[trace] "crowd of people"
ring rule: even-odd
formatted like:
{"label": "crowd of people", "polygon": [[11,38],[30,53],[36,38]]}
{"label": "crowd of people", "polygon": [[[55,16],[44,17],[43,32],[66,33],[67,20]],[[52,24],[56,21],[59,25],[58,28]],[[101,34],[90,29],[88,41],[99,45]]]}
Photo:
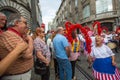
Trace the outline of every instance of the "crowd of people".
{"label": "crowd of people", "polygon": [[[46,33],[45,35],[45,29],[42,27],[37,27],[34,34],[31,36],[27,34],[28,30],[27,20],[22,16],[17,14],[13,14],[7,19],[8,18],[4,14],[0,12],[0,80],[30,80],[31,78],[31,73],[32,69],[34,66],[32,65],[41,64],[45,64],[45,69],[44,71],[41,65],[37,65],[37,74],[41,76],[41,80],[49,80],[50,78],[50,64],[51,60],[54,60],[55,75],[55,79],[66,80],[77,80],[75,73],[75,65],[77,60],[81,53],[85,53],[88,59],[88,64],[92,65],[93,73],[95,80],[120,80],[120,75],[119,71],[116,66],[115,57],[115,55],[111,49],[115,49],[115,51],[119,53],[118,48],[120,49],[120,30],[117,31],[117,33],[113,32],[111,33],[108,31],[104,31],[99,35],[93,32],[89,33],[88,34],[92,41],[90,54],[87,53],[87,50],[85,45],[86,43],[86,39],[85,41],[84,36],[82,33],[78,33],[76,29],[72,31],[71,36],[73,40],[70,43],[69,41],[65,35],[65,29],[62,27],[57,27],[56,31],[48,31],[47,35]],[[112,43],[117,46],[113,47],[115,48],[112,48],[107,44]],[[8,29],[3,29],[5,28],[6,25]],[[38,63],[34,62],[38,60]],[[40,72],[38,71],[41,70]]]}

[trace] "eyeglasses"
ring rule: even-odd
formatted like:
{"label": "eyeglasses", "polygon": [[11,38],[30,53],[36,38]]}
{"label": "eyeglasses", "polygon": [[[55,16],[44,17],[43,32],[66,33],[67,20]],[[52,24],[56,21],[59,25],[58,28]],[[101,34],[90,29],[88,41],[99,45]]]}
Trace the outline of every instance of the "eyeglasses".
{"label": "eyeglasses", "polygon": [[25,21],[20,21],[22,22],[27,25],[27,22]]}

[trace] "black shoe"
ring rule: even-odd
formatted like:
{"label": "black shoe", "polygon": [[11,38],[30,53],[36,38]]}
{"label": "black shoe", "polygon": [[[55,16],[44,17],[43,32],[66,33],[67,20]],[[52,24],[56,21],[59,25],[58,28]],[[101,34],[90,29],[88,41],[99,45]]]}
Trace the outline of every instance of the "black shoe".
{"label": "black shoe", "polygon": [[82,61],[79,59],[77,59],[77,61]]}
{"label": "black shoe", "polygon": [[88,66],[88,69],[91,69],[91,66]]}

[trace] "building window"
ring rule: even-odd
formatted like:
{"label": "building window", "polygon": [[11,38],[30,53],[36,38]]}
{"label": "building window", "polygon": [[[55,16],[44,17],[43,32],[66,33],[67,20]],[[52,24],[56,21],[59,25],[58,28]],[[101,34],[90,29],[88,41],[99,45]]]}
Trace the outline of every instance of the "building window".
{"label": "building window", "polygon": [[75,6],[76,8],[78,4],[78,0],[75,0]]}
{"label": "building window", "polygon": [[65,2],[65,7],[66,5],[66,0]]}
{"label": "building window", "polygon": [[70,13],[72,10],[71,4],[70,3]]}
{"label": "building window", "polygon": [[77,13],[76,16],[76,22],[77,22],[79,17]]}
{"label": "building window", "polygon": [[112,0],[96,0],[96,14],[103,13],[103,12],[112,11],[113,9]]}
{"label": "building window", "polygon": [[83,18],[89,17],[90,15],[90,5],[86,5],[83,9]]}
{"label": "building window", "polygon": [[1,12],[2,12],[8,17],[6,18],[10,17],[11,13],[12,14],[18,13],[12,10],[6,9],[4,9],[0,11]]}
{"label": "building window", "polygon": [[65,13],[65,17],[67,17],[68,16],[68,12],[66,11]]}
{"label": "building window", "polygon": [[63,20],[64,18],[64,13],[63,15]]}

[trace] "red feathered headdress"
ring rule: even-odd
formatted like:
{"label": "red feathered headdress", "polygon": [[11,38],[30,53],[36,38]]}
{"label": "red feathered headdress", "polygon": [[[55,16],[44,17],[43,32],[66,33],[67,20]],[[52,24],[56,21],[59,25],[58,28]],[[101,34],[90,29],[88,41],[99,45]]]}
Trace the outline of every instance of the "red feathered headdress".
{"label": "red feathered headdress", "polygon": [[120,28],[119,26],[116,30],[117,35],[119,32],[120,34]]}
{"label": "red feathered headdress", "polygon": [[72,43],[73,39],[71,35],[72,31],[78,28],[80,29],[83,34],[86,41],[87,52],[90,53],[91,51],[91,43],[92,43],[91,39],[88,34],[88,29],[87,31],[84,27],[83,28],[81,24],[73,24],[67,21],[65,24],[66,28],[66,34],[65,34],[68,40],[68,41]]}
{"label": "red feathered headdress", "polygon": [[105,26],[103,26],[102,28],[102,32],[104,29],[107,33],[108,32],[108,28]]}
{"label": "red feathered headdress", "polygon": [[95,23],[94,21],[93,27],[95,34],[101,35],[102,32],[101,23],[97,21]]}
{"label": "red feathered headdress", "polygon": [[84,26],[84,28],[88,31],[90,31],[90,28],[88,26]]}

